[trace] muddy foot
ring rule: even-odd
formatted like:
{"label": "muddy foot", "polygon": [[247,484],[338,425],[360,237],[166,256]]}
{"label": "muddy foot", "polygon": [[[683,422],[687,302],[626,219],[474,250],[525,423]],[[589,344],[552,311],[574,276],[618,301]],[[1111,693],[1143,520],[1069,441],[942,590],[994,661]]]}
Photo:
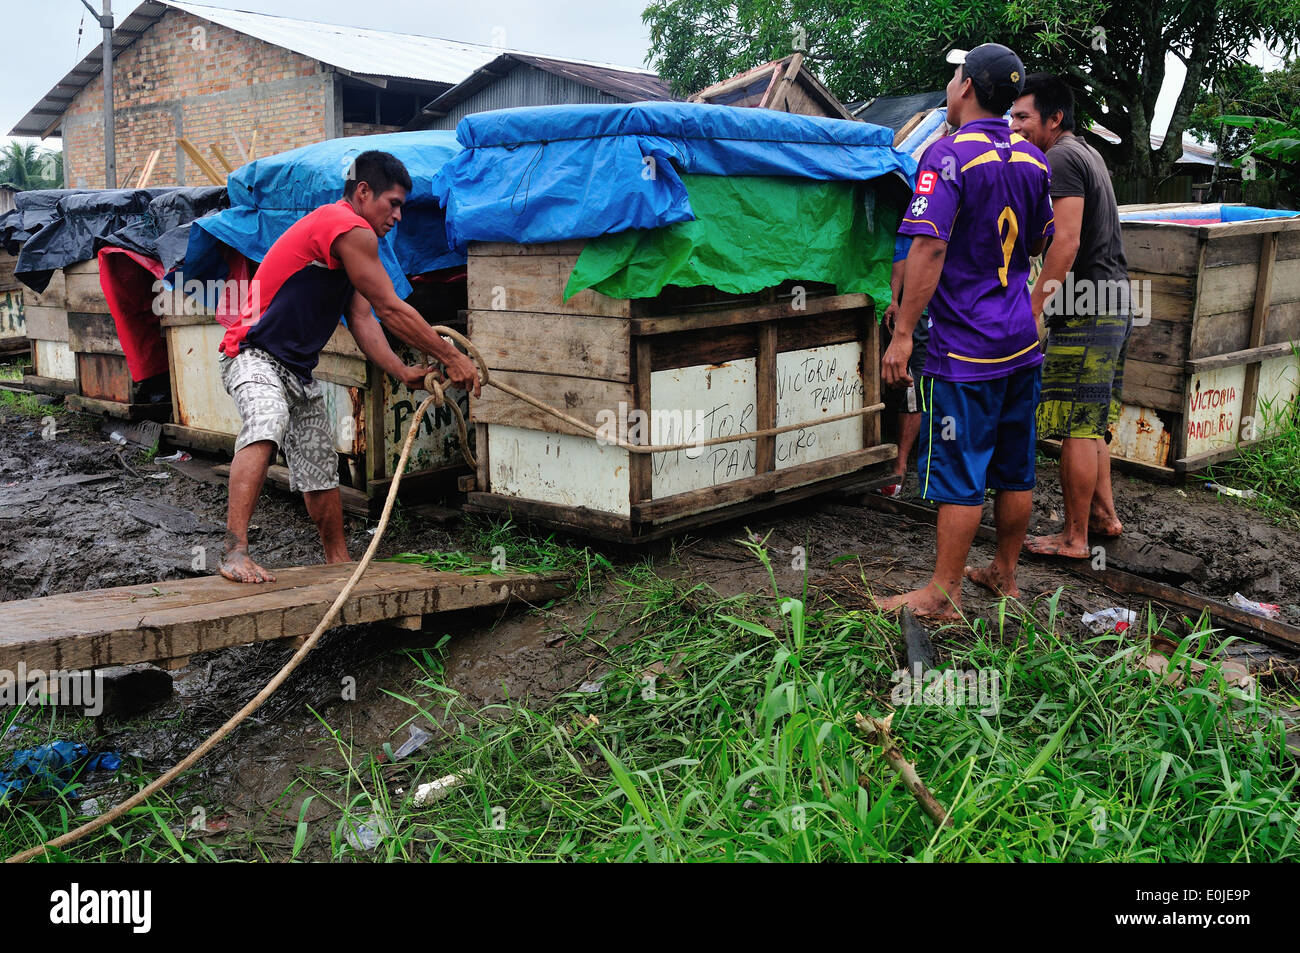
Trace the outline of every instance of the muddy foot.
{"label": "muddy foot", "polygon": [[1119,537],[1123,531],[1123,525],[1119,519],[1095,516],[1090,516],[1088,527],[1090,535],[1111,538]]}
{"label": "muddy foot", "polygon": [[905,606],[910,607],[916,617],[948,622],[961,620],[960,605],[932,584],[920,589],[879,601],[878,604],[882,612],[893,612]]}
{"label": "muddy foot", "polygon": [[261,567],[252,560],[246,551],[240,550],[235,550],[226,554],[219,568],[220,574],[228,580],[243,583],[275,582],[275,576],[267,570]]}
{"label": "muddy foot", "polygon": [[1090,557],[1090,551],[1086,544],[1071,545],[1066,542],[1063,534],[1055,534],[1046,536],[1027,537],[1024,544],[1024,549],[1035,554],[1082,559]]}
{"label": "muddy foot", "polygon": [[1020,592],[1013,578],[1009,580],[996,570],[993,565],[983,568],[976,568],[968,566],[965,569],[965,576],[978,585],[998,595],[1016,598],[1020,598]]}

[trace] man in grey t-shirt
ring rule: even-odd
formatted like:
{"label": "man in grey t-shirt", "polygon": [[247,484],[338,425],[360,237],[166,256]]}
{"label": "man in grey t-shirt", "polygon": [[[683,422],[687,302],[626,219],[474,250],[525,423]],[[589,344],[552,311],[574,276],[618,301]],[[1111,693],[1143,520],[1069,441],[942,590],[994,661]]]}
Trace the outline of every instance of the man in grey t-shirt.
{"label": "man in grey t-shirt", "polygon": [[1068,86],[1055,75],[1040,73],[1027,77],[1022,95],[1011,107],[1011,129],[1044,151],[1050,166],[1055,232],[1031,297],[1035,316],[1046,314],[1049,332],[1037,419],[1038,436],[1062,441],[1061,479],[1066,521],[1061,533],[1027,538],[1025,548],[1033,552],[1077,558],[1090,557],[1089,536],[1117,537],[1123,529],[1116,512],[1110,479],[1109,425],[1118,419],[1127,342],[1131,327],[1128,275],[1115,196],[1108,171],[1099,153],[1074,133],[1073,96]]}

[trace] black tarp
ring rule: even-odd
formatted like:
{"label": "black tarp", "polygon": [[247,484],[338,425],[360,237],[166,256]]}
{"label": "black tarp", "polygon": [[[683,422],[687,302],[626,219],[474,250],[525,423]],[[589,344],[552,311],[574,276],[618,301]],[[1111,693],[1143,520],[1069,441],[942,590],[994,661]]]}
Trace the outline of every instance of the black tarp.
{"label": "black tarp", "polygon": [[17,208],[23,211],[22,227],[28,232],[19,252],[14,274],[35,291],[44,291],[55,269],[94,258],[100,246],[118,245],[162,261],[169,271],[183,258],[188,239],[188,225],[194,218],[227,207],[225,187],[97,190],[58,190],[19,193],[15,198]]}
{"label": "black tarp", "polygon": [[856,118],[862,121],[888,127],[897,133],[916,113],[944,106],[946,101],[946,91],[941,90],[933,92],[896,96],[879,96],[863,110],[854,114]]}

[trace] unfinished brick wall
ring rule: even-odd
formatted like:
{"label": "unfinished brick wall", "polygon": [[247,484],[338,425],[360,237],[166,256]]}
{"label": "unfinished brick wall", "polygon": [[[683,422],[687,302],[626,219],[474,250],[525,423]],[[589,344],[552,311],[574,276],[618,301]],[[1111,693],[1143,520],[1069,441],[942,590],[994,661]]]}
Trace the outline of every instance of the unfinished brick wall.
{"label": "unfinished brick wall", "polygon": [[[248,147],[255,129],[257,133],[256,155],[264,156],[334,137],[342,132],[341,117],[337,115],[335,89],[337,75],[319,62],[171,8],[115,61],[114,88],[118,187],[130,186],[155,147],[161,151],[148,185],[208,185],[208,179],[176,143],[177,138],[188,137],[217,171],[224,171],[208,149],[214,141],[234,167],[242,163],[235,135]],[[78,94],[66,112],[62,128],[67,186],[98,189],[105,185],[102,118],[103,80],[98,76]]]}

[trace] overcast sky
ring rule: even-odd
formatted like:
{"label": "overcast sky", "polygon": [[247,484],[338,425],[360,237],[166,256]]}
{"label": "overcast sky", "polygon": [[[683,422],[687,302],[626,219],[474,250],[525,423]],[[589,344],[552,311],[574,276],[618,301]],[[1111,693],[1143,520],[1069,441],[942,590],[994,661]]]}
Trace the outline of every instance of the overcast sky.
{"label": "overcast sky", "polygon": [[[645,66],[650,37],[639,16],[647,0],[375,0],[222,0],[206,0],[206,5],[437,36],[489,45],[499,36],[498,45],[543,54],[580,58],[631,66]],[[79,0],[0,0],[4,35],[4,82],[0,84],[0,141],[9,129],[100,40],[99,27]],[[1153,126],[1160,133],[1166,128],[1176,92],[1185,72],[1172,56]],[[113,12],[119,24],[138,4],[137,0],[113,0]],[[46,144],[57,147],[60,141],[52,138]],[[103,0],[89,0],[97,9]]]}

